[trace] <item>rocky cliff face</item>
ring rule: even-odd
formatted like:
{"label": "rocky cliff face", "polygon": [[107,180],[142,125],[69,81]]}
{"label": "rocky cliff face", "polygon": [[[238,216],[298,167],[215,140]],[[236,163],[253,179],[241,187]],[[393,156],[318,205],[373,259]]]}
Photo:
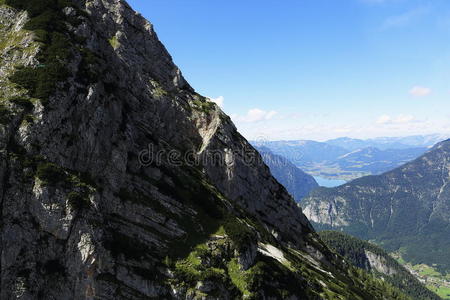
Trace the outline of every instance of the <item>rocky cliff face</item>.
{"label": "rocky cliff face", "polygon": [[402,248],[406,258],[414,262],[425,261],[430,264],[438,264],[441,268],[450,269],[450,262],[446,254],[450,249],[450,245],[447,240],[450,217],[449,213],[450,197],[450,141],[445,141],[437,145],[423,156],[390,172],[377,176],[370,176],[355,180],[337,188],[316,190],[304,201],[304,211],[308,218],[314,222],[318,228],[338,228],[363,238],[376,240],[389,250],[393,251]]}
{"label": "rocky cliff face", "polygon": [[319,185],[311,175],[307,174],[298,168],[285,158],[274,154],[267,148],[263,147],[257,147],[257,149],[273,175],[287,190],[294,198],[298,203],[315,188],[319,187]]}
{"label": "rocky cliff face", "polygon": [[396,269],[388,265],[386,258],[381,255],[374,253],[369,250],[364,250],[364,254],[371,269],[375,270],[375,271],[388,276],[393,276],[397,274],[397,273]]}
{"label": "rocky cliff face", "polygon": [[322,244],[305,217],[285,189],[274,179],[256,151],[241,137],[228,117],[215,105],[194,91],[185,80],[148,22],[121,0],[0,0],[0,156],[1,249],[0,299],[231,299],[243,297],[262,299],[307,299],[330,298],[337,294],[360,298],[377,293],[391,295],[378,287],[367,292],[363,290],[364,278],[354,278],[348,268]]}

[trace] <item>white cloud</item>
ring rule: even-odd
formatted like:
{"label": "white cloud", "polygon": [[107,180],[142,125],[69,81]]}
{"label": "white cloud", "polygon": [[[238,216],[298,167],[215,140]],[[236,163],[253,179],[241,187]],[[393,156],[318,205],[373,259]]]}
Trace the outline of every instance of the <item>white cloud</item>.
{"label": "white cloud", "polygon": [[408,25],[416,19],[428,13],[430,9],[426,7],[420,7],[406,12],[402,14],[389,17],[384,21],[381,27],[382,30],[385,30],[393,28],[403,27]]}
{"label": "white cloud", "polygon": [[377,119],[376,123],[379,124],[385,124],[390,122],[391,121],[391,117],[388,115],[382,115]]}
{"label": "white cloud", "polygon": [[367,122],[350,124],[345,123],[338,124],[319,122],[312,123],[308,121],[303,122],[279,123],[284,120],[277,118],[270,122],[248,123],[237,123],[240,132],[247,138],[251,140],[294,140],[309,139],[321,141],[345,136],[364,139],[368,138],[388,136],[399,136],[422,135],[428,134],[441,133],[446,137],[450,137],[450,123],[448,118],[427,120],[425,119],[411,119],[411,116],[407,114],[390,117],[396,123],[380,124],[376,124],[367,120]]}
{"label": "white cloud", "polygon": [[401,114],[396,117],[395,118],[385,114],[386,115],[382,115],[376,120],[376,124],[406,124],[415,122],[419,122],[420,121],[416,120],[414,116],[410,115]]}
{"label": "white cloud", "polygon": [[415,116],[409,115],[399,115],[395,120],[394,118],[394,123],[401,124],[415,122],[420,122],[419,120],[415,120],[417,119],[413,117]]}
{"label": "white cloud", "polygon": [[239,122],[250,123],[273,119],[272,118],[278,113],[275,111],[265,111],[258,108],[254,108],[249,110],[246,115],[242,116],[236,115],[232,115],[232,117],[235,121]]}
{"label": "white cloud", "polygon": [[429,88],[421,86],[414,86],[414,87],[410,89],[409,94],[416,97],[423,97],[428,95],[431,94],[432,90]]}
{"label": "white cloud", "polygon": [[395,120],[394,118],[394,123],[401,123],[399,124],[405,123],[416,122],[417,120],[413,117],[415,116],[409,115],[399,115]]}
{"label": "white cloud", "polygon": [[219,107],[223,108],[224,106],[224,97],[222,96],[220,96],[216,98],[209,98],[209,100],[217,104]]}

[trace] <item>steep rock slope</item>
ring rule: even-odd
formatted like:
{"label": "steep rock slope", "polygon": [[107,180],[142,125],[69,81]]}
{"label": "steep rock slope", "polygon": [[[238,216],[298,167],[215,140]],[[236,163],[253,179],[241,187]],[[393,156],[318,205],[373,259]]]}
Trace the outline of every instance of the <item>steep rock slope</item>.
{"label": "steep rock slope", "polygon": [[365,275],[354,276],[353,271],[325,247],[286,190],[271,176],[268,168],[258,163],[260,156],[238,133],[228,117],[215,105],[196,93],[185,80],[148,22],[121,0],[0,0],[0,196],[1,212],[0,247],[0,299],[232,299],[245,297],[257,299],[335,299],[336,295],[348,299],[406,299],[398,291]]}
{"label": "steep rock slope", "polygon": [[370,176],[358,179],[339,187],[330,189],[318,189],[312,192],[310,196],[304,200],[304,211],[308,218],[316,223],[317,228],[326,228],[341,229],[349,233],[365,239],[373,239],[382,244],[384,248],[392,251],[401,249],[406,259],[412,262],[420,263],[437,264],[441,269],[450,270],[450,260],[448,254],[450,250],[450,191],[450,139],[440,143],[421,157],[390,172],[377,176]]}
{"label": "steep rock slope", "polygon": [[262,147],[255,148],[258,150],[262,157],[264,162],[269,167],[272,174],[287,190],[294,198],[298,203],[303,198],[308,195],[310,191],[311,191],[319,186],[313,177],[307,174],[298,168],[285,158],[281,156],[272,153],[268,148]]}
{"label": "steep rock slope", "polygon": [[441,299],[428,289],[406,269],[381,248],[375,245],[351,236],[341,232],[331,231],[323,231],[319,233],[322,240],[333,250],[355,266],[372,273],[377,277],[382,278],[406,293],[414,299]]}

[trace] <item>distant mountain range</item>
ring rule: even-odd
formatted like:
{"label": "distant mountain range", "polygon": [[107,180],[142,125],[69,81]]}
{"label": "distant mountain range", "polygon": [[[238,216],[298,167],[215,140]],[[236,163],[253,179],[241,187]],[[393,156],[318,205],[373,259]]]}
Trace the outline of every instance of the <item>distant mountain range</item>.
{"label": "distant mountain range", "polygon": [[400,166],[416,158],[424,153],[431,147],[438,142],[444,139],[442,135],[434,134],[436,135],[401,137],[386,137],[363,140],[347,138],[340,138],[323,142],[305,140],[291,141],[282,141],[252,142],[256,146],[263,146],[269,149],[274,153],[285,157],[302,170],[311,175],[331,179],[338,179],[349,180],[368,175],[377,175]]}
{"label": "distant mountain range", "polygon": [[381,150],[394,149],[404,149],[420,147],[430,147],[441,141],[446,139],[450,137],[450,134],[446,135],[440,134],[434,134],[430,135],[420,135],[401,137],[382,137],[364,140],[360,139],[354,139],[345,137],[341,138],[334,139],[326,141],[327,144],[336,146],[344,148],[348,150],[357,150],[362,148],[371,147],[377,148]]}
{"label": "distant mountain range", "polygon": [[310,191],[319,186],[315,179],[310,175],[307,174],[293,164],[287,159],[281,156],[273,154],[268,148],[264,147],[256,147],[263,159],[270,169],[272,174],[288,191],[298,203],[303,198],[308,195]]}
{"label": "distant mountain range", "polygon": [[341,230],[367,240],[374,240],[389,251],[400,251],[405,260],[414,264],[424,263],[430,266],[434,266],[442,272],[450,273],[450,139],[438,144],[425,154],[413,161],[382,175],[364,177],[335,188],[318,188],[311,192],[310,196],[302,201],[305,215],[315,223],[316,229],[328,229]]}

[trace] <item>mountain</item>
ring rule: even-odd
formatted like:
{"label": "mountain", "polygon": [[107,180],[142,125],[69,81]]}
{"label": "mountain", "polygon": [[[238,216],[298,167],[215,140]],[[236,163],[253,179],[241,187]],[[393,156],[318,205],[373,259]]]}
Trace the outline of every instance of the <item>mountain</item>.
{"label": "mountain", "polygon": [[333,250],[355,266],[373,274],[378,277],[383,279],[404,292],[413,299],[442,299],[429,290],[406,269],[381,248],[375,245],[340,232],[334,231],[323,231],[318,234],[324,242]]}
{"label": "mountain", "polygon": [[324,162],[329,161],[334,161],[340,156],[349,152],[345,149],[340,147],[329,145],[325,143],[306,140],[299,140],[297,141],[275,141],[253,142],[254,145],[266,147],[274,153],[285,157],[291,161],[296,165],[300,165],[308,163]]}
{"label": "mountain", "polygon": [[324,245],[290,195],[271,175],[268,167],[259,163],[261,157],[237,131],[230,119],[216,105],[200,95],[188,84],[153,30],[153,26],[121,0],[0,0],[0,221],[0,299],[337,299],[408,299],[400,291],[368,274],[357,272]]}
{"label": "mountain", "polygon": [[285,158],[274,154],[267,148],[263,147],[257,147],[257,149],[261,155],[265,163],[269,167],[272,174],[287,190],[294,198],[298,203],[303,198],[308,195],[310,191],[319,186],[313,177],[307,174],[298,168]]}
{"label": "mountain", "polygon": [[380,150],[377,148],[371,147],[367,147],[350,152],[338,158],[334,163],[342,170],[366,173],[373,175],[377,175],[393,169],[413,160],[423,154],[429,149],[425,148],[417,148],[395,149]]}
{"label": "mountain", "polygon": [[358,139],[354,139],[346,137],[340,137],[342,138],[338,138],[330,140],[325,141],[324,143],[338,147],[344,148],[345,149],[349,151],[353,151],[368,147],[374,147],[374,146],[370,141],[366,140]]}
{"label": "mountain", "polygon": [[[377,148],[362,140],[353,140],[346,138],[335,140],[335,145],[331,144],[333,141],[324,142],[304,141],[272,141],[260,143],[254,142],[255,145],[265,147],[274,153],[285,157],[291,161],[299,168],[311,175],[329,179],[338,179],[349,180],[368,175],[377,175],[395,168],[418,157],[427,151],[428,147],[411,147],[413,146],[395,148],[391,149]],[[351,143],[359,148],[348,147],[349,149],[343,147],[347,143]]]}
{"label": "mountain", "polygon": [[359,139],[355,139],[344,137],[325,141],[327,144],[344,148],[350,151],[354,151],[360,149],[370,147],[377,148],[381,150],[396,149],[421,148],[428,148],[433,146],[439,142],[449,137],[450,135],[436,134],[430,135],[421,135],[401,137],[381,137],[363,140]]}
{"label": "mountain", "polygon": [[306,216],[314,222],[319,229],[337,229],[367,240],[373,240],[389,251],[400,251],[404,259],[414,264],[425,263],[431,266],[435,266],[441,271],[450,272],[450,239],[450,178],[450,139],[438,144],[421,157],[394,170],[381,175],[363,177],[338,187],[329,189],[321,188],[315,190],[302,202]]}

